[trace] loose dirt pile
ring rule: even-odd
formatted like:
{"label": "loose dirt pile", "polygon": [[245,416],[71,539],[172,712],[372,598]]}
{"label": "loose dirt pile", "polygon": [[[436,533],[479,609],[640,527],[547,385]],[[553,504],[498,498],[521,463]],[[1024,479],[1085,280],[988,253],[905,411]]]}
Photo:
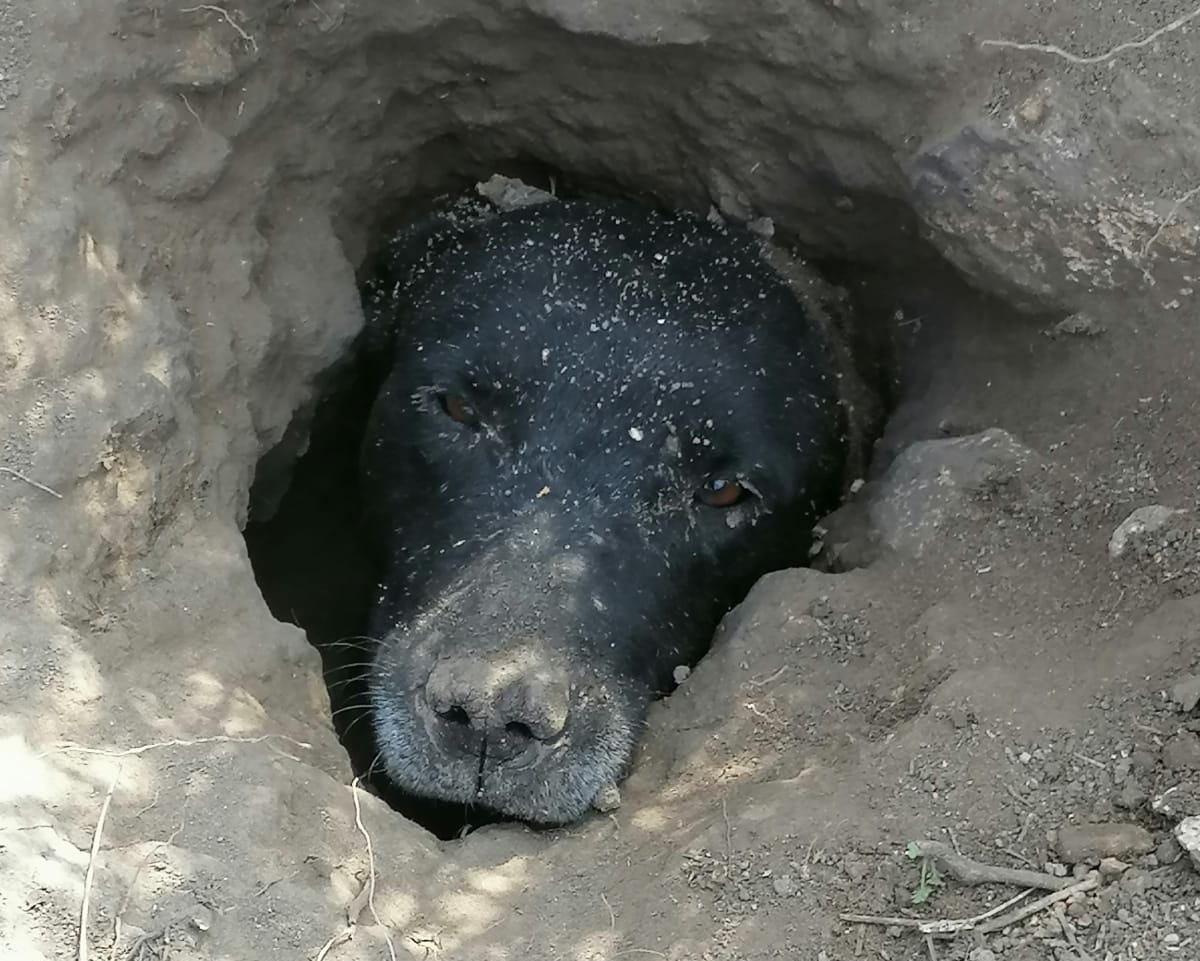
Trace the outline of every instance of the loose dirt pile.
{"label": "loose dirt pile", "polygon": [[[436,4],[333,0],[214,4],[49,1],[0,5],[0,757],[0,958],[624,959],[1191,957],[1200,945],[1200,878],[1188,853],[1200,809],[1198,433],[1195,201],[1200,204],[1198,9],[1099,2],[938,5],[835,0],[797,4],[444,0]],[[658,708],[620,809],[551,835],[501,825],[443,844],[357,789],[331,727],[317,658],[300,631],[269,616],[241,539],[254,473],[288,476],[322,382],[362,326],[355,270],[403,204],[495,171],[562,170],[581,183],[750,221],[763,217],[846,287],[864,319],[900,341],[898,405],[861,491],[826,524],[824,571],[769,576],[727,621],[712,655]],[[1021,886],[971,883],[909,843],[933,841],[989,866],[1035,870],[1071,893],[1022,921],[983,930],[1043,894],[1001,908]],[[975,918],[992,915],[929,943],[913,920]]]}

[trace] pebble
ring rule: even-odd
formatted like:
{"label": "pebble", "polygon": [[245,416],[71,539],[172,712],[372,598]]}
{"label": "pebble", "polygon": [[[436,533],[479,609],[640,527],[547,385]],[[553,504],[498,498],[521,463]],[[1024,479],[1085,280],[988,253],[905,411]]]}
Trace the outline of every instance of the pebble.
{"label": "pebble", "polygon": [[1157,758],[1153,752],[1146,750],[1137,750],[1130,755],[1130,759],[1133,769],[1138,772],[1144,774],[1153,772],[1157,763]]}
{"label": "pebble", "polygon": [[1058,322],[1047,333],[1052,337],[1056,337],[1068,335],[1094,337],[1105,333],[1105,327],[1095,318],[1083,312],[1077,312]]}
{"label": "pebble", "polygon": [[614,783],[609,783],[600,789],[592,803],[594,809],[602,813],[608,813],[621,807],[621,798],[618,786]]}
{"label": "pebble", "polygon": [[673,676],[674,682],[678,685],[682,684],[690,677],[691,669],[686,665],[678,665],[673,670]]}
{"label": "pebble", "polygon": [[1091,824],[1064,825],[1057,832],[1057,851],[1062,861],[1069,864],[1133,854],[1145,854],[1154,850],[1155,845],[1149,833],[1139,825],[1128,823],[1093,823]]}
{"label": "pebble", "polygon": [[1190,732],[1180,732],[1169,739],[1164,745],[1162,751],[1163,762],[1169,769],[1177,771],[1200,769],[1200,736]]}
{"label": "pebble", "polygon": [[1115,529],[1109,541],[1108,552],[1111,559],[1115,560],[1124,556],[1128,551],[1132,541],[1141,534],[1153,533],[1161,529],[1175,516],[1183,511],[1161,505],[1150,505],[1135,510]]}
{"label": "pebble", "polygon": [[1120,883],[1121,890],[1134,898],[1143,898],[1150,887],[1151,878],[1147,871],[1139,869],[1127,871],[1122,877]]}
{"label": "pebble", "polygon": [[1171,688],[1171,697],[1176,706],[1181,712],[1188,713],[1195,709],[1200,702],[1200,676],[1193,674],[1185,674],[1179,678]]}
{"label": "pebble", "polygon": [[1115,877],[1120,875],[1126,871],[1129,867],[1127,863],[1115,857],[1107,857],[1100,860],[1099,869],[1102,876],[1109,877]]}
{"label": "pebble", "polygon": [[1121,790],[1115,800],[1116,806],[1126,810],[1135,810],[1145,804],[1148,799],[1148,795],[1139,782],[1133,778],[1129,778],[1124,783]]}
{"label": "pebble", "polygon": [[857,859],[846,859],[843,865],[844,872],[855,882],[860,882],[865,879],[870,872],[870,866],[864,861]]}
{"label": "pebble", "polygon": [[795,883],[790,876],[784,875],[775,878],[772,883],[775,893],[781,897],[790,897],[795,893],[796,889]]}
{"label": "pebble", "polygon": [[1164,945],[1171,946],[1177,946],[1181,940],[1181,936],[1173,931],[1164,935],[1162,940],[1163,940]]}
{"label": "pebble", "polygon": [[1167,838],[1159,844],[1156,849],[1155,854],[1160,864],[1165,865],[1169,865],[1173,864],[1179,860],[1183,853],[1181,846],[1174,838]]}
{"label": "pebble", "polygon": [[1194,816],[1183,819],[1176,827],[1175,836],[1181,848],[1189,853],[1197,870],[1200,871],[1200,816]]}

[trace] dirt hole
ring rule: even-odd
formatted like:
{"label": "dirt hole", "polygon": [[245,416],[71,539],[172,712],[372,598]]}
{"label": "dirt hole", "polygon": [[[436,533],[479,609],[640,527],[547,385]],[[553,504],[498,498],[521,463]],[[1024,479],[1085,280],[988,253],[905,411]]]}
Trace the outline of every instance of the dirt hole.
{"label": "dirt hole", "polygon": [[[275,618],[301,627],[321,655],[336,731],[357,773],[397,811],[446,840],[502,819],[461,806],[416,799],[393,790],[372,766],[376,755],[363,676],[370,654],[370,640],[362,635],[376,577],[359,532],[358,452],[370,407],[386,373],[370,305],[372,285],[381,282],[382,248],[398,231],[452,198],[468,196],[469,184],[460,183],[450,190],[398,204],[396,215],[380,217],[357,277],[368,324],[350,351],[324,375],[316,404],[293,424],[288,436],[259,462],[245,537],[259,586]],[[881,417],[870,426],[870,441],[878,441],[887,416],[904,398],[919,395],[926,370],[936,365],[937,351],[920,346],[937,340],[937,323],[896,306],[908,297],[948,320],[971,294],[944,260],[920,245],[909,244],[894,264],[860,263],[810,252],[812,264],[848,298],[857,317],[852,345],[863,376],[880,405]],[[653,198],[631,196],[602,184],[577,182],[531,163],[504,171],[561,197],[615,196],[653,203]],[[890,448],[876,444],[873,473],[886,466]],[[894,209],[880,209],[880,223],[896,224]]]}

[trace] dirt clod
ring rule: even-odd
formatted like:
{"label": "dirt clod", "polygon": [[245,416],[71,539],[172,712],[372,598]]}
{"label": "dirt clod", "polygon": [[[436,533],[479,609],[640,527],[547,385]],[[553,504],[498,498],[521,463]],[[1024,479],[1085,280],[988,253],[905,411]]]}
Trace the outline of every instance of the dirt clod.
{"label": "dirt clod", "polygon": [[1091,824],[1064,825],[1057,830],[1056,850],[1063,861],[1071,865],[1111,858],[1150,853],[1156,848],[1153,839],[1147,830],[1139,825],[1128,823],[1095,823]]}

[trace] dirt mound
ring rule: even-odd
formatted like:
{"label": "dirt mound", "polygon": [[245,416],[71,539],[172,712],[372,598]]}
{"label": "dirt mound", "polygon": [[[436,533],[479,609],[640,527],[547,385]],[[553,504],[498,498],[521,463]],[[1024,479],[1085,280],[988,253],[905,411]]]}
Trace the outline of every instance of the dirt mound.
{"label": "dirt mound", "polygon": [[[1172,2],[1132,13],[1113,0],[1059,4],[874,4],[626,3],[336,0],[184,5],[143,0],[90,4],[0,5],[0,552],[0,957],[211,958],[742,958],[1186,956],[1200,941],[1200,882],[1184,851],[1198,808],[1194,708],[1170,693],[1197,671],[1195,388],[1196,184],[1196,11]],[[823,537],[831,572],[787,571],[768,577],[727,621],[713,653],[656,713],[620,809],[550,835],[501,824],[443,844],[356,788],[331,725],[317,657],[298,628],[272,619],[254,581],[242,535],[254,476],[286,474],[303,449],[322,380],[363,326],[356,274],[392,219],[498,170],[661,201],[748,222],[763,219],[844,287],[867,323],[899,341],[893,415],[862,488]],[[904,853],[917,840],[941,840],[981,863],[1033,869],[1075,885],[1068,897],[998,931],[966,930],[929,948],[910,919],[978,917],[1019,890],[966,885],[946,863]],[[1188,509],[1132,531],[1110,557],[1112,533],[1139,507]]]}

